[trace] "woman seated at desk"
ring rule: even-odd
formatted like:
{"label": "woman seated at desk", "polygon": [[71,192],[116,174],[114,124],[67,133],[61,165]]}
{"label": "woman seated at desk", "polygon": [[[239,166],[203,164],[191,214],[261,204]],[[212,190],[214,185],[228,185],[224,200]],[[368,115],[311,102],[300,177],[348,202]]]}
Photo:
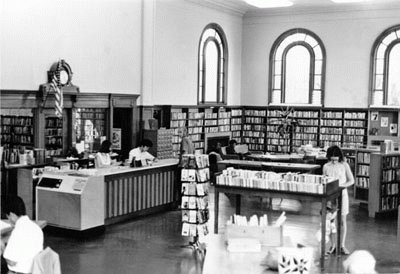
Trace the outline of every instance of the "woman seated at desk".
{"label": "woman seated at desk", "polygon": [[147,139],[143,139],[140,143],[139,147],[132,149],[129,153],[128,165],[130,164],[132,165],[133,158],[136,161],[140,161],[142,165],[146,165],[148,160],[150,162],[157,161],[157,159],[147,151],[150,149],[153,145],[152,141]]}
{"label": "woman seated at desk", "polygon": [[111,142],[108,140],[104,140],[101,145],[99,152],[98,151],[95,157],[95,168],[97,168],[110,167],[110,166],[118,164],[116,161],[111,159]]}

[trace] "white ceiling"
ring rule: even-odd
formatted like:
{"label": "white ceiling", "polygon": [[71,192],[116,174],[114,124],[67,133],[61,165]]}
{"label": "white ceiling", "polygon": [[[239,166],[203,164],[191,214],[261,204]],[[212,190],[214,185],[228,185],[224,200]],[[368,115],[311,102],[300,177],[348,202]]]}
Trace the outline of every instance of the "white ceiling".
{"label": "white ceiling", "polygon": [[341,10],[362,10],[395,8],[400,8],[400,0],[366,0],[365,2],[357,3],[349,3],[337,4],[329,0],[291,0],[294,4],[289,7],[279,8],[259,9],[249,5],[242,0],[188,0],[190,1],[205,5],[212,6],[228,10],[242,14],[250,15],[254,14],[283,13],[300,13],[317,11],[315,12],[323,12]]}

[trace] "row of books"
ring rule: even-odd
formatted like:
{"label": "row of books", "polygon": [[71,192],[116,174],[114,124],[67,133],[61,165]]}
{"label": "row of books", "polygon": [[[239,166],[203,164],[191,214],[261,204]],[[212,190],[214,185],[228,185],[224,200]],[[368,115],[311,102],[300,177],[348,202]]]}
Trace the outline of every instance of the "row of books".
{"label": "row of books", "polygon": [[46,118],[46,125],[44,125],[48,128],[49,127],[62,127],[63,125],[63,120],[58,118]]}
{"label": "row of books", "polygon": [[33,134],[33,127],[31,126],[3,126],[5,125],[1,126],[1,133],[4,134],[13,134],[11,133],[18,134]]}
{"label": "row of books", "polygon": [[369,166],[365,165],[358,165],[357,171],[357,175],[360,176],[369,176],[369,168],[370,170]]}
{"label": "row of books", "polygon": [[190,209],[194,210],[199,209],[203,210],[208,208],[208,196],[182,196],[181,208],[184,209]]}
{"label": "row of books", "polygon": [[370,162],[370,153],[368,152],[358,152],[357,155],[357,159],[358,163],[362,163],[369,164]]}
{"label": "row of books", "polygon": [[382,196],[391,195],[398,195],[399,193],[399,184],[397,183],[394,183],[390,184],[382,184],[381,187],[382,192]]}
{"label": "row of books", "polygon": [[22,145],[32,145],[33,143],[33,136],[31,135],[21,135],[5,134],[1,134],[1,144],[10,143],[16,143]]}
{"label": "row of books", "polygon": [[264,131],[265,129],[265,125],[243,125],[243,130],[256,131]]}
{"label": "row of books", "polygon": [[364,188],[369,188],[369,183],[370,179],[366,177],[357,177],[356,180],[356,186]]}
{"label": "row of books", "polygon": [[308,174],[288,173],[279,173],[263,171],[256,171],[237,169],[229,168],[224,170],[222,174],[217,177],[217,184],[222,185],[235,186],[239,187],[254,188],[267,189],[285,191],[299,192],[316,193],[321,194],[326,193],[326,184],[336,181],[333,178],[325,176]]}
{"label": "row of books", "polygon": [[342,128],[335,128],[331,127],[333,128],[321,128],[320,132],[322,133],[320,134],[342,134]]}
{"label": "row of books", "polygon": [[206,127],[205,129],[205,133],[215,133],[219,132],[219,128],[217,127]]}
{"label": "row of books", "polygon": [[386,210],[396,209],[399,205],[399,201],[400,199],[398,195],[396,196],[394,196],[382,197],[381,202],[381,208],[383,211]]}
{"label": "row of books", "polygon": [[248,123],[257,123],[261,124],[265,122],[265,119],[262,117],[245,117],[245,122]]}
{"label": "row of books", "polygon": [[32,126],[33,124],[33,117],[29,117],[13,116],[1,116],[1,124],[4,125],[11,125],[28,126]]}
{"label": "row of books", "polygon": [[182,209],[182,222],[187,223],[198,224],[202,224],[206,223],[209,219],[209,209],[197,210],[184,209],[183,211]]}
{"label": "row of books", "polygon": [[321,120],[321,126],[332,126],[341,127],[342,125],[342,120]]}
{"label": "row of books", "polygon": [[395,169],[385,170],[382,171],[382,183],[395,181],[400,182],[400,167],[399,169]]}
{"label": "row of books", "polygon": [[[262,148],[263,148],[264,140],[263,136],[262,138],[252,137],[254,138],[244,137],[243,138],[244,143],[248,144],[248,145],[252,144],[256,144],[260,146]],[[251,150],[253,149],[248,148]]]}
{"label": "row of books", "polygon": [[182,159],[181,166],[186,169],[194,169],[198,168],[201,169],[205,168],[209,166],[209,162],[208,155],[206,154],[186,154],[182,156]]}
{"label": "row of books", "polygon": [[203,126],[204,122],[203,124],[203,120],[189,120],[188,125],[190,127],[199,127]]}
{"label": "row of books", "polygon": [[191,196],[203,196],[208,195],[209,191],[209,187],[208,184],[187,183],[186,183],[182,183],[181,189],[181,193],[182,195]]}
{"label": "row of books", "polygon": [[203,224],[192,224],[184,222],[182,226],[182,236],[194,237],[197,236],[204,236],[208,235],[209,232],[207,223]]}
{"label": "row of books", "polygon": [[342,116],[342,112],[322,112],[322,118],[333,118],[340,119],[344,116]]}
{"label": "row of books", "polygon": [[400,156],[393,156],[391,157],[387,156],[389,157],[384,157],[382,158],[383,164],[383,168],[400,168]]}
{"label": "row of books", "polygon": [[259,137],[263,138],[265,135],[265,133],[256,131],[243,131],[243,136],[246,137]]}
{"label": "row of books", "polygon": [[266,115],[266,111],[264,110],[245,110],[245,115],[248,116],[264,116]]}

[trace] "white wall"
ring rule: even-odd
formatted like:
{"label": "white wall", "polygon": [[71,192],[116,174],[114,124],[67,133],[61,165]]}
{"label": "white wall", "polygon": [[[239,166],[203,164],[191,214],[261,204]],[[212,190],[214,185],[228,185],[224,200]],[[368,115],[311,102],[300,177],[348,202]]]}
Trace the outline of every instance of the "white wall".
{"label": "white wall", "polygon": [[229,49],[228,86],[228,104],[235,105],[240,103],[241,73],[241,59],[242,17],[236,14],[220,11],[182,0],[156,0],[155,5],[146,10],[145,17],[153,12],[154,18],[153,33],[146,32],[148,42],[153,40],[153,44],[149,43],[145,44],[144,51],[152,49],[152,54],[145,54],[146,58],[144,62],[144,66],[152,66],[152,73],[145,73],[144,80],[142,104],[147,105],[162,104],[185,105],[197,105],[197,87],[198,45],[201,33],[206,25],[210,23],[218,23],[225,32]]}
{"label": "white wall", "polygon": [[1,35],[0,46],[0,89],[34,90],[38,89],[39,85],[47,81],[47,72],[52,64],[60,59],[64,59],[71,67],[74,74],[72,82],[81,88],[81,92],[108,92],[139,94],[141,83],[141,0],[88,0],[84,1],[70,0],[2,0],[2,6],[0,20]]}
{"label": "white wall", "polygon": [[325,107],[368,107],[370,54],[374,40],[386,29],[399,23],[400,8],[391,8],[372,11],[357,11],[336,13],[328,12],[315,14],[283,16],[253,16],[244,18],[243,35],[242,86],[242,105],[267,105],[268,100],[269,56],[273,42],[284,32],[293,28],[304,28],[313,32],[321,38],[326,50],[326,66]]}

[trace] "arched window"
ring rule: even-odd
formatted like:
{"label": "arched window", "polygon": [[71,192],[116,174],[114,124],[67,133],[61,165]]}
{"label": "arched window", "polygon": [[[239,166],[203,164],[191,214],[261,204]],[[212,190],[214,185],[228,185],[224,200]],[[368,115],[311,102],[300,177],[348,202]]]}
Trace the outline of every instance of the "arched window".
{"label": "arched window", "polygon": [[226,86],[227,82],[227,70],[228,52],[226,38],[224,33],[221,27],[214,23],[207,25],[203,31],[200,39],[198,55],[198,104],[226,104],[226,94],[227,90]]}
{"label": "arched window", "polygon": [[372,105],[377,105],[400,106],[400,25],[396,25],[386,30],[378,37],[373,46],[372,51],[371,65],[372,69],[371,84],[371,101]]}
{"label": "arched window", "polygon": [[270,55],[269,104],[297,104],[322,105],[323,103],[325,72],[325,49],[320,39],[313,33],[304,29],[293,29],[283,33],[274,43]]}

